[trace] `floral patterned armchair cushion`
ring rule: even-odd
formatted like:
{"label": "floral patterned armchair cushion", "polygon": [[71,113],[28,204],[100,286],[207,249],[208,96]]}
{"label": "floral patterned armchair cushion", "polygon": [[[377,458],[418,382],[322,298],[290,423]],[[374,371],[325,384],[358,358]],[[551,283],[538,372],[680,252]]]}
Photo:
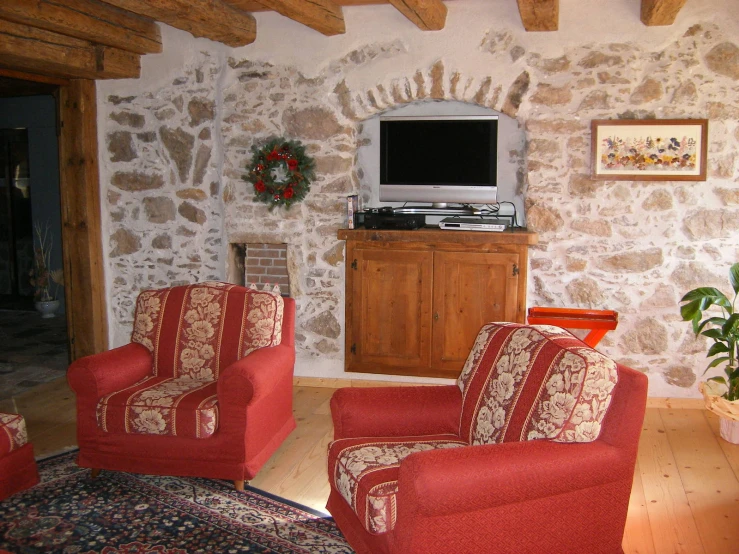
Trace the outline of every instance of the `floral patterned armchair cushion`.
{"label": "floral patterned armchair cushion", "polygon": [[257,349],[280,344],[284,302],[281,295],[222,283],[208,282],[200,284],[141,292],[137,301],[132,341],[145,347],[152,353],[152,375],[122,390],[112,392],[99,400],[96,411],[97,424],[104,432],[152,435],[166,435],[200,439],[211,437],[218,428],[219,416],[217,397],[217,381],[222,370]]}
{"label": "floral patterned armchair cushion", "polygon": [[216,282],[206,283],[141,292],[137,300],[132,341],[146,347],[154,356],[153,376],[207,380],[217,380],[221,369],[259,348],[279,345],[281,338],[284,303],[280,294]]}
{"label": "floral patterned armchair cushion", "polygon": [[25,418],[19,414],[0,412],[0,501],[11,495],[30,487],[38,483],[39,477],[34,457],[33,445],[28,440]]}
{"label": "floral patterned armchair cushion", "polygon": [[544,438],[558,442],[590,442],[598,438],[618,377],[616,363],[583,343],[566,330],[551,326],[533,326],[510,323],[493,323],[482,326],[457,382],[463,396],[460,436],[471,444],[487,444]]}
{"label": "floral patterned armchair cushion", "polygon": [[4,456],[23,447],[27,442],[27,434],[25,421],[23,417],[19,414],[4,413],[0,412],[0,456]]}

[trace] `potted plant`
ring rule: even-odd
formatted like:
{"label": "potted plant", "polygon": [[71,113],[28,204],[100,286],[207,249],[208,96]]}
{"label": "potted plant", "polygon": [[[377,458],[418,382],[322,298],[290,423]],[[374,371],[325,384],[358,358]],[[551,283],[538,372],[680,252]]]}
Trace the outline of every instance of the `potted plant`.
{"label": "potted plant", "polygon": [[37,244],[34,250],[34,265],[29,274],[31,285],[35,287],[35,307],[41,314],[41,318],[53,318],[60,304],[56,297],[56,285],[62,281],[62,270],[50,270],[53,240],[50,234],[50,227],[47,222],[44,227],[37,221],[34,225],[34,230],[37,240]]}
{"label": "potted plant", "polygon": [[701,335],[711,339],[712,343],[707,353],[707,357],[714,358],[708,365],[704,373],[713,368],[723,366],[725,376],[715,376],[700,384],[700,389],[704,397],[708,409],[719,415],[721,436],[729,442],[739,443],[739,353],[737,349],[739,342],[739,312],[735,311],[736,300],[739,295],[739,263],[734,263],[729,270],[729,278],[734,294],[731,300],[723,293],[714,287],[701,287],[691,290],[682,298],[681,315],[684,321],[691,321],[696,336]]}

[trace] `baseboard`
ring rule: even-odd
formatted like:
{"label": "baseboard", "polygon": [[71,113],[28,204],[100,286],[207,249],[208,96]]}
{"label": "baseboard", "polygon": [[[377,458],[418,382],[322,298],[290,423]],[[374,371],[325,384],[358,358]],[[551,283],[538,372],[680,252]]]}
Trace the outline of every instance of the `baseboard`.
{"label": "baseboard", "polygon": [[[299,386],[325,388],[366,387],[403,386],[433,386],[438,384],[425,383],[354,379],[324,378],[297,376],[294,379],[294,385]],[[650,397],[647,400],[647,408],[682,409],[701,409],[705,407],[703,398],[681,398],[659,397]]]}
{"label": "baseboard", "polygon": [[359,387],[374,387],[397,386],[405,387],[412,386],[434,386],[439,384],[437,383],[402,382],[394,381],[355,379],[325,378],[321,378],[301,376],[295,376],[293,380],[295,386],[334,388]]}
{"label": "baseboard", "polygon": [[701,409],[705,408],[705,401],[701,398],[680,398],[658,397],[651,397],[647,399],[647,408],[680,409]]}

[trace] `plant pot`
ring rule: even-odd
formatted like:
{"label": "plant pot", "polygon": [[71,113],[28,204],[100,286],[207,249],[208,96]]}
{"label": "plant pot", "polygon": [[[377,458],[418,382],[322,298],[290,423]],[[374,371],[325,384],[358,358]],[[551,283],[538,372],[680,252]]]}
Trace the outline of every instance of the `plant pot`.
{"label": "plant pot", "polygon": [[739,420],[731,419],[723,417],[720,417],[720,434],[722,438],[731,443],[735,444],[739,444]]}
{"label": "plant pot", "polygon": [[46,319],[55,317],[55,313],[58,309],[60,304],[59,300],[50,300],[48,301],[39,301],[35,302],[35,307],[37,311],[41,314],[41,318]]}
{"label": "plant pot", "polygon": [[719,416],[720,428],[720,436],[727,441],[734,444],[739,444],[739,400],[733,401],[728,401],[718,394],[722,391],[717,391],[715,383],[709,383],[703,382],[699,384],[699,389],[703,395],[707,409],[715,414]]}

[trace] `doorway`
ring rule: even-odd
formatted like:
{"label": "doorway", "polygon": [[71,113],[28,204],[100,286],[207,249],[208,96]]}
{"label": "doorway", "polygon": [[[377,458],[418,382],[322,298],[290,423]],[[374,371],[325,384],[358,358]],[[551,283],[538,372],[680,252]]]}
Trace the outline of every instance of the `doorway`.
{"label": "doorway", "polygon": [[34,255],[29,170],[28,137],[28,129],[0,129],[0,309],[32,309],[33,288],[30,282],[30,272],[33,267]]}
{"label": "doorway", "polygon": [[[69,362],[68,332],[64,308],[63,268],[57,115],[56,86],[36,86],[27,82],[6,79],[0,87],[0,383],[0,399],[18,395],[38,385],[62,377]],[[58,305],[51,317],[43,317],[35,309],[35,300],[54,299]]]}

